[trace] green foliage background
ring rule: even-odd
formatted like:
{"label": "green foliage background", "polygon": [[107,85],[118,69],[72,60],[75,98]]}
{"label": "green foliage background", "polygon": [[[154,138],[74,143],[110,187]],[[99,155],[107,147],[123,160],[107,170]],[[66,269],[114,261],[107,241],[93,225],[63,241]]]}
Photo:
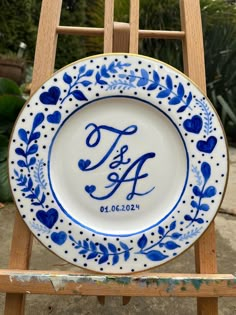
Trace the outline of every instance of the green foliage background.
{"label": "green foliage background", "polygon": [[[206,74],[208,95],[217,109],[224,123],[227,133],[230,134],[230,118],[225,114],[225,110],[219,102],[218,97],[222,96],[229,106],[236,121],[236,0],[200,0],[205,48]],[[33,65],[34,52],[35,48],[41,1],[31,0],[0,0],[0,54],[16,54],[21,40],[27,44],[27,51],[26,58],[29,64]],[[180,29],[179,0],[140,0],[140,29],[161,29],[172,30]],[[103,27],[104,5],[104,0],[64,0],[63,4],[60,25]],[[59,35],[56,64],[54,68],[58,69],[69,63],[86,56],[102,53],[103,42],[101,38]],[[172,40],[143,39],[139,40],[139,53],[145,55],[159,59],[172,65],[180,70],[183,70],[182,59],[181,42]],[[129,22],[129,0],[115,0],[115,21]]]}
{"label": "green foliage background", "polygon": [[[227,133],[230,134],[229,117],[224,113],[224,109],[218,100],[218,96],[222,96],[227,103],[236,119],[236,1],[228,0],[200,0],[205,48],[206,74],[208,95],[217,109],[224,123]],[[34,52],[35,48],[41,1],[31,0],[0,0],[0,54],[16,53],[21,41],[27,43],[27,52],[26,57],[29,64],[33,64]],[[140,29],[161,29],[172,30],[180,29],[179,0],[140,0]],[[104,0],[64,0],[63,4],[60,25],[103,27]],[[66,35],[59,35],[56,64],[54,68],[58,69],[69,63],[86,56],[102,53],[103,42],[101,37],[82,37]],[[182,61],[181,41],[149,39],[140,39],[139,44],[139,53],[145,55],[159,59],[172,65],[180,70],[183,70]],[[115,0],[115,21],[129,22],[129,0]]]}

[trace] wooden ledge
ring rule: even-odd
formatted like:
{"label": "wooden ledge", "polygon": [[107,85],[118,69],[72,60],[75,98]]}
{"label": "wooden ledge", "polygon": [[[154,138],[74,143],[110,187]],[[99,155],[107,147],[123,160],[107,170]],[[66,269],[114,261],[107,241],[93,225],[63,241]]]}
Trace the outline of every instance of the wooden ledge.
{"label": "wooden ledge", "polygon": [[165,296],[188,297],[223,297],[236,296],[236,277],[232,274],[161,274],[153,273],[125,275],[110,275],[77,273],[68,273],[60,271],[46,271],[0,270],[0,292],[13,293],[44,294],[68,295],[70,294],[92,296],[90,295],[113,296]]}

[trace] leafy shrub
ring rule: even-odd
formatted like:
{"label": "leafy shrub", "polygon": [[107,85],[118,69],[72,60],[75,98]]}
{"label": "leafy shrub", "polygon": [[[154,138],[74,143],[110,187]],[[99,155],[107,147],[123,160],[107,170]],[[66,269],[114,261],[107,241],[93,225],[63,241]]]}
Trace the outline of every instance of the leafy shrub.
{"label": "leafy shrub", "polygon": [[11,200],[11,194],[9,186],[7,165],[8,145],[12,129],[16,119],[25,101],[23,97],[19,88],[14,81],[4,78],[0,78],[0,201],[7,201]]}

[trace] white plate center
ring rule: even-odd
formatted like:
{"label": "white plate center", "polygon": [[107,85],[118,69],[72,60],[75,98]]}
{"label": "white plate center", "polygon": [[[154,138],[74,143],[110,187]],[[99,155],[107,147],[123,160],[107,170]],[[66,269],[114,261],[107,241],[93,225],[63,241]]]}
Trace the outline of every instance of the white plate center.
{"label": "white plate center", "polygon": [[188,172],[187,154],[183,140],[176,126],[165,114],[151,105],[137,99],[121,97],[111,97],[95,101],[76,111],[64,121],[51,144],[49,155],[49,173],[50,185],[56,200],[64,212],[75,222],[99,233],[111,235],[128,235],[145,230],[161,221],[173,211],[178,203],[184,191]]}

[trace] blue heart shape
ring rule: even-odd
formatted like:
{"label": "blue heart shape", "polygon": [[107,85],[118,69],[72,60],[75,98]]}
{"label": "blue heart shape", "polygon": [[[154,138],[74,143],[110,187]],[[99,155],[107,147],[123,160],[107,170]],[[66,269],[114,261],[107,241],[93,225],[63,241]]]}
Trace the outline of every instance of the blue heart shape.
{"label": "blue heart shape", "polygon": [[56,105],[61,93],[59,88],[54,86],[50,88],[49,88],[48,92],[43,92],[40,96],[39,98],[42,103],[46,105]]}
{"label": "blue heart shape", "polygon": [[86,185],[85,187],[85,191],[90,194],[91,194],[96,190],[96,186],[92,185],[88,186],[90,185]]}
{"label": "blue heart shape", "polygon": [[200,117],[201,116],[195,115],[191,118],[193,119],[188,119],[184,121],[183,125],[186,131],[197,134],[201,131],[202,127],[202,118]]}
{"label": "blue heart shape", "polygon": [[86,160],[80,159],[78,163],[78,167],[83,171],[87,169],[86,168],[91,164],[91,161],[90,160]]}
{"label": "blue heart shape", "polygon": [[202,152],[209,153],[211,153],[214,149],[217,142],[217,141],[216,137],[212,136],[210,136],[206,141],[202,140],[198,141],[197,144],[197,149]]}
{"label": "blue heart shape", "polygon": [[54,113],[47,116],[47,121],[50,123],[56,124],[60,123],[61,117],[61,113],[59,111],[55,111]]}
{"label": "blue heart shape", "polygon": [[63,245],[65,242],[67,238],[67,234],[63,231],[59,231],[61,232],[54,232],[51,234],[51,238],[53,242],[59,245]]}
{"label": "blue heart shape", "polygon": [[41,210],[37,211],[36,216],[39,221],[44,225],[50,229],[51,229],[58,219],[58,211],[56,209],[52,208],[51,209],[47,211]]}

